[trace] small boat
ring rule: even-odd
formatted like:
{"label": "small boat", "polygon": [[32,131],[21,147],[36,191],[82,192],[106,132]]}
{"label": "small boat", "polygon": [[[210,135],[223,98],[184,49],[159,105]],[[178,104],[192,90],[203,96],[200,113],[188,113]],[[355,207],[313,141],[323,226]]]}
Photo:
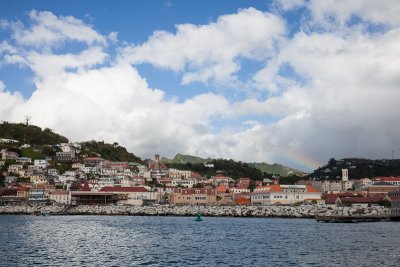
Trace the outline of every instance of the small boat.
{"label": "small boat", "polygon": [[198,209],[195,221],[198,222],[199,222],[203,221],[202,216],[201,218],[200,207],[198,204]]}
{"label": "small boat", "polygon": [[43,216],[49,216],[49,211],[42,211],[41,214]]}

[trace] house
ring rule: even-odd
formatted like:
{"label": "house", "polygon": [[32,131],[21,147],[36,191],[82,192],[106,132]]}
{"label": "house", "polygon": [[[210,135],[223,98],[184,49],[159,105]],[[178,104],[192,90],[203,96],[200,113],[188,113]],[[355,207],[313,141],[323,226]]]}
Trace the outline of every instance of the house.
{"label": "house", "polygon": [[375,194],[375,195],[367,197],[360,196],[342,197],[338,197],[336,200],[336,205],[344,206],[361,207],[367,207],[377,203],[381,201],[385,198],[385,194]]}
{"label": "house", "polygon": [[23,169],[23,165],[21,164],[12,164],[14,165],[9,165],[8,168],[8,172],[13,173],[17,173],[21,170]]}
{"label": "house", "polygon": [[336,205],[336,201],[338,197],[354,197],[358,195],[348,192],[346,193],[332,193],[326,194],[324,195],[325,203],[325,204],[330,205]]}
{"label": "house", "polygon": [[18,181],[18,177],[16,176],[6,176],[4,179],[4,183],[7,184],[12,184],[17,182]]}
{"label": "house", "polygon": [[217,198],[216,191],[215,189],[203,188],[176,188],[171,194],[170,199],[170,203],[175,204],[188,204],[186,205],[204,204],[209,205],[218,203],[217,202]]}
{"label": "house", "polygon": [[154,179],[158,180],[160,178],[169,176],[168,175],[168,169],[164,163],[160,161],[160,157],[157,153],[157,155],[155,155],[155,162],[150,163],[149,165],[150,175],[152,179]]}
{"label": "house", "polygon": [[18,158],[18,154],[15,152],[14,151],[2,150],[1,153],[1,159],[4,160],[8,160],[6,159],[12,160],[16,160]]}
{"label": "house", "polygon": [[374,183],[373,182],[371,179],[367,178],[363,178],[359,180],[354,182],[354,190],[361,190],[367,188]]}
{"label": "house", "polygon": [[171,169],[168,170],[168,176],[172,178],[188,179],[189,178],[192,176],[192,172],[191,171],[179,170],[171,168]]}
{"label": "house", "polygon": [[130,168],[130,166],[128,162],[116,162],[105,160],[107,161],[103,161],[102,164],[103,167],[106,168],[114,170],[129,170]]}
{"label": "house", "polygon": [[102,187],[99,192],[104,192],[111,193],[117,196],[116,199],[117,199],[119,203],[130,205],[142,205],[144,200],[147,201],[157,201],[158,197],[158,192],[154,191],[150,191],[148,190],[144,187]]}
{"label": "house", "polygon": [[49,199],[54,202],[60,204],[70,204],[71,202],[71,195],[69,191],[61,190],[56,190],[49,193]]}
{"label": "house", "polygon": [[47,178],[44,174],[32,174],[30,177],[30,182],[35,185],[42,184],[46,184],[48,183]]}
{"label": "house", "polygon": [[34,166],[39,169],[43,169],[47,168],[48,164],[48,161],[44,159],[37,159],[35,160],[34,161]]}
{"label": "house", "polygon": [[30,188],[29,192],[29,196],[28,200],[31,201],[46,201],[48,198],[48,194],[47,196],[45,187],[41,186],[42,187],[36,186],[38,187],[34,187]]}
{"label": "house", "polygon": [[248,188],[250,185],[250,178],[239,178],[236,184],[236,187],[241,188]]}
{"label": "house", "polygon": [[0,202],[13,202],[18,200],[17,197],[17,189],[15,188],[3,188],[0,192]]}
{"label": "house", "polygon": [[28,164],[32,162],[32,159],[28,157],[18,157],[16,160],[16,162],[24,164]]}
{"label": "house", "polygon": [[103,205],[114,204],[118,202],[117,196],[112,193],[106,192],[102,192],[82,191],[71,191],[71,204],[74,205]]}
{"label": "house", "polygon": [[335,181],[325,180],[323,181],[314,181],[312,182],[312,186],[318,190],[324,193],[339,193],[343,191],[343,186],[341,181]]}
{"label": "house", "polygon": [[97,166],[103,161],[105,160],[100,157],[85,157],[87,158],[83,158],[82,162],[84,162],[82,163],[86,165],[84,166],[93,167]]}
{"label": "house", "polygon": [[375,179],[381,182],[385,182],[391,185],[400,186],[400,177],[378,177]]}
{"label": "house", "polygon": [[237,187],[233,187],[229,188],[229,192],[236,193],[234,194],[243,193],[249,193],[251,190],[247,187],[249,186],[235,186]]}
{"label": "house", "polygon": [[29,187],[20,185],[20,186],[17,187],[17,198],[21,199],[22,200],[28,200],[29,196]]}
{"label": "house", "polygon": [[386,182],[375,182],[374,184],[369,186],[368,189],[368,193],[369,195],[378,194],[386,194],[391,191],[396,191],[400,190],[400,186]]}
{"label": "house", "polygon": [[56,159],[58,162],[62,162],[66,163],[75,161],[76,159],[75,151],[73,150],[72,150],[68,152],[56,152]]}
{"label": "house", "polygon": [[180,186],[184,187],[191,188],[194,186],[195,182],[193,179],[172,179],[171,184],[173,186]]}
{"label": "house", "polygon": [[257,188],[251,193],[251,203],[254,205],[277,204],[292,204],[305,201],[313,201],[311,200],[320,201],[321,199],[321,192],[312,186],[310,185],[270,185]]}
{"label": "house", "polygon": [[219,174],[217,175],[212,177],[212,182],[214,186],[225,185],[225,186],[229,186],[229,182],[232,181],[233,181],[233,179],[229,177]]}

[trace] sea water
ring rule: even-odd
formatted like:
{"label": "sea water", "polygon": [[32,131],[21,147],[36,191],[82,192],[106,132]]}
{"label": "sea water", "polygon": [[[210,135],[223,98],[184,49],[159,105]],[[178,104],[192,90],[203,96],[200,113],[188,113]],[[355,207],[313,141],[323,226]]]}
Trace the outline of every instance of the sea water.
{"label": "sea water", "polygon": [[52,216],[46,217],[22,215],[0,215],[0,266],[400,266],[400,223],[388,222],[345,224],[318,223],[312,219],[242,218],[214,217],[203,217],[203,222],[196,222],[194,217],[103,216]]}

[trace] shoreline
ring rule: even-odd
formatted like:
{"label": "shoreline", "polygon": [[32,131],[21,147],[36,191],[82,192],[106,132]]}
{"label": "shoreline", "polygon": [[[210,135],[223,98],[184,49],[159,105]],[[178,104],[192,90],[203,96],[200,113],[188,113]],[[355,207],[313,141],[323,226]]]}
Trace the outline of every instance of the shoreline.
{"label": "shoreline", "polygon": [[[271,205],[267,206],[200,206],[201,217],[243,217],[266,218],[306,218],[313,219],[317,216],[328,216],[383,217],[388,217],[391,209],[379,207],[347,207],[325,206],[312,205],[298,206],[278,206]],[[197,206],[186,205],[178,206],[169,205],[147,206],[84,205],[73,206],[65,205],[46,205],[38,203],[33,204],[29,203],[21,203],[17,204],[7,205],[0,206],[0,215],[32,215],[46,211],[51,216],[80,215],[90,215],[97,216],[102,215],[111,216],[115,215],[136,216],[196,216],[198,210]]]}

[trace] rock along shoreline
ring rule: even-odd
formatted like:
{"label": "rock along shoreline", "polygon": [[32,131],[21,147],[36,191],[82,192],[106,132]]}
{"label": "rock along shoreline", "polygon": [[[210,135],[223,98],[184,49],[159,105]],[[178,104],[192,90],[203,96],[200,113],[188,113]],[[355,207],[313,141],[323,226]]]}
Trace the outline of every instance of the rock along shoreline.
{"label": "rock along shoreline", "polygon": [[[347,207],[325,206],[312,205],[296,206],[279,206],[271,205],[269,206],[200,206],[201,215],[207,217],[259,217],[263,218],[270,217],[293,218],[315,218],[315,216],[341,216],[376,217],[385,217],[390,213],[390,209],[379,207]],[[36,203],[24,203],[22,204],[11,204],[0,206],[0,214],[22,214],[26,215],[31,214],[35,214],[46,211],[51,215],[116,215],[139,216],[196,216],[199,207],[186,205],[184,206],[164,205],[152,206],[124,206],[80,205],[76,206],[58,205],[47,205]]]}

